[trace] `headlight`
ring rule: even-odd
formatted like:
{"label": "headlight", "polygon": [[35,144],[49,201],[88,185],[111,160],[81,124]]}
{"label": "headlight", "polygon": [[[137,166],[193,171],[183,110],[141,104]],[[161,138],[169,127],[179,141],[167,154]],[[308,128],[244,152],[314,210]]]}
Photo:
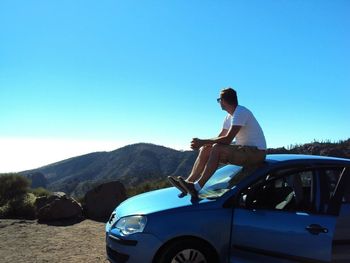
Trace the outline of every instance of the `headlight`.
{"label": "headlight", "polygon": [[132,216],[124,217],[119,219],[115,226],[115,228],[119,229],[124,235],[128,235],[140,232],[144,232],[143,231],[146,225],[147,220],[145,216],[143,216],[137,215],[139,216]]}

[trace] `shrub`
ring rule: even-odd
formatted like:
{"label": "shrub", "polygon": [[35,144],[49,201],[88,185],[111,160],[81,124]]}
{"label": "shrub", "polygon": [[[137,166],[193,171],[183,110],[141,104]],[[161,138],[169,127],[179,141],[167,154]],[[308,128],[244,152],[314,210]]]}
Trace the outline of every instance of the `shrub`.
{"label": "shrub", "polygon": [[36,210],[35,203],[36,198],[34,194],[30,193],[26,193],[26,194],[21,195],[14,198],[10,200],[4,205],[0,207],[0,218],[15,218],[34,219],[35,217]]}
{"label": "shrub", "polygon": [[4,205],[0,206],[0,219],[3,218],[7,218],[7,217],[10,213],[10,207],[8,203],[5,203],[7,204],[2,204]]}
{"label": "shrub", "polygon": [[0,176],[0,218],[16,218],[35,219],[35,202],[36,198],[33,193],[28,193],[29,189],[30,182],[27,178],[17,174],[4,174]]}
{"label": "shrub", "polygon": [[11,208],[9,216],[15,218],[22,218],[31,219],[35,218],[35,214],[36,210],[35,203],[36,198],[34,194],[30,193],[28,193],[13,199],[9,202]]}
{"label": "shrub", "polygon": [[17,197],[20,196],[24,195],[28,190],[29,189],[30,181],[26,178],[20,175],[16,174],[5,174],[0,176],[0,205],[4,204],[8,201]]}
{"label": "shrub", "polygon": [[46,189],[42,187],[38,187],[38,188],[33,189],[29,189],[31,190],[29,191],[37,197],[43,197],[43,196],[47,197],[51,195],[51,192]]}

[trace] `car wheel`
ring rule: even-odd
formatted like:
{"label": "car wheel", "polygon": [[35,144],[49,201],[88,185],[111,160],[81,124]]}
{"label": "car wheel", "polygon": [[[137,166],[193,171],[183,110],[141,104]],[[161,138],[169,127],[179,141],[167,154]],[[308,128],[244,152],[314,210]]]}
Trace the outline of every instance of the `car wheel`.
{"label": "car wheel", "polygon": [[194,240],[178,240],[170,244],[166,247],[162,251],[159,256],[157,256],[156,262],[161,263],[210,263],[217,262],[215,254],[210,246],[202,242]]}

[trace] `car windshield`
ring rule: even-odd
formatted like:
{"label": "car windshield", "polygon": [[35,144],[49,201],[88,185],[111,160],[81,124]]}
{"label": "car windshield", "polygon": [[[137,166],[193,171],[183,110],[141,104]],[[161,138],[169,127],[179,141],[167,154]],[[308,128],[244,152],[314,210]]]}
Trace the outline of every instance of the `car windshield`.
{"label": "car windshield", "polygon": [[221,196],[232,188],[237,184],[247,175],[252,173],[256,168],[251,168],[233,165],[229,164],[231,165],[226,165],[218,169],[213,175],[207,182],[199,193],[199,197],[202,198],[215,199]]}

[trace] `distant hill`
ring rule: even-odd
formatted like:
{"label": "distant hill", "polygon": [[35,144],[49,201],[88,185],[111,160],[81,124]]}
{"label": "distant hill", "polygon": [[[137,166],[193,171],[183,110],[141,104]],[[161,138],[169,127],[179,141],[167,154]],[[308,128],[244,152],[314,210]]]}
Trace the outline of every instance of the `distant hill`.
{"label": "distant hill", "polygon": [[[45,183],[47,188],[52,191],[62,191],[74,196],[82,196],[93,187],[103,182],[118,180],[122,182],[127,188],[139,185],[146,182],[164,179],[169,175],[176,175],[185,176],[189,174],[198,152],[194,151],[180,151],[152,144],[141,143],[123,147],[114,151],[108,152],[97,152],[75,157],[32,170],[23,172],[21,174],[29,176],[39,172],[44,175],[46,179]],[[268,153],[286,153],[307,154],[331,156],[350,158],[350,139],[336,143],[328,142],[315,142],[307,144],[291,146],[288,149],[284,148],[268,149]]]}
{"label": "distant hill", "polygon": [[350,139],[346,140],[337,142],[316,142],[299,145],[290,146],[288,149],[284,148],[280,148],[270,149],[267,151],[271,154],[277,153],[292,154],[307,154],[338,157],[346,158],[350,158]]}
{"label": "distant hill", "polygon": [[183,176],[189,174],[198,152],[190,151],[179,151],[161,146],[151,144],[141,143],[123,147],[114,151],[108,152],[96,152],[68,159],[29,171],[25,171],[20,173],[27,176],[36,173],[42,173],[47,179],[46,185],[48,190],[55,191],[62,191],[74,196],[80,196],[96,185],[105,182],[113,180],[119,180],[127,187],[131,187],[145,182],[164,178],[169,175]]}

